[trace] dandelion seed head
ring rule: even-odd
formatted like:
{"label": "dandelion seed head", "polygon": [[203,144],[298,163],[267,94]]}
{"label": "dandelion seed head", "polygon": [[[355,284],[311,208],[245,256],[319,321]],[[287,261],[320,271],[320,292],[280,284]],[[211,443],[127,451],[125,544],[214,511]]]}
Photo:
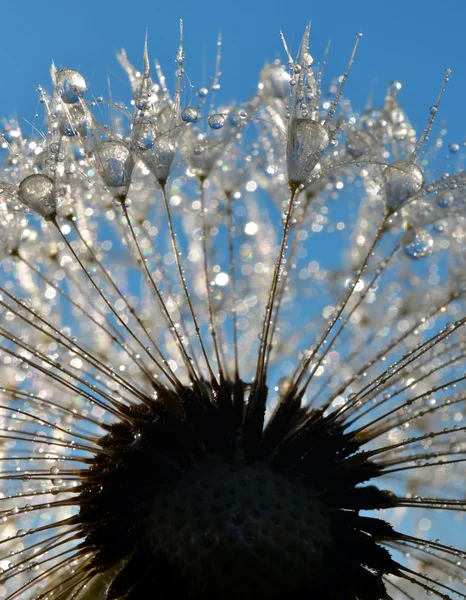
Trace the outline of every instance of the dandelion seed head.
{"label": "dandelion seed head", "polygon": [[310,54],[311,26],[307,26],[295,57],[282,34],[286,65],[278,60],[263,67],[256,92],[244,102],[220,103],[222,39],[218,40],[214,73],[208,85],[195,88],[186,77],[182,22],[173,92],[158,62],[152,72],[146,35],[141,67],[134,67],[123,50],[117,55],[132,87],[129,104],[92,97],[80,72],[52,67],[52,89],[37,88],[45,119],[29,137],[14,119],[3,124],[0,193],[0,479],[0,595],[5,598],[139,599],[168,588],[175,597],[275,599],[305,597],[376,600],[421,597],[465,597],[464,542],[459,531],[464,513],[465,393],[464,154],[459,140],[447,144],[444,128],[437,133],[435,120],[449,72],[419,136],[402,106],[402,83],[390,82],[379,105],[372,99],[360,114],[344,95],[361,35],[357,35],[345,72],[332,78],[326,72],[327,54],[320,60]]}

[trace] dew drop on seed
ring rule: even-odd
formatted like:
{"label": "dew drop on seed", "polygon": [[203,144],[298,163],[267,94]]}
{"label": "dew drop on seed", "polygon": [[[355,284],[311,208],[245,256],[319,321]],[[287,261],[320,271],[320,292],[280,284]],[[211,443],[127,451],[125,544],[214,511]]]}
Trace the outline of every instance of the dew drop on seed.
{"label": "dew drop on seed", "polygon": [[69,69],[62,69],[56,73],[56,89],[62,100],[67,104],[74,104],[78,102],[87,88],[85,80],[81,74],[76,71]]}
{"label": "dew drop on seed", "polygon": [[33,210],[44,217],[51,216],[56,212],[57,204],[54,195],[54,185],[52,180],[44,174],[32,174],[24,179],[19,186],[18,194],[20,199],[24,205]]}
{"label": "dew drop on seed", "polygon": [[137,109],[142,111],[147,110],[150,108],[151,104],[149,98],[146,96],[140,96],[140,97],[136,99],[135,105]]}
{"label": "dew drop on seed", "polygon": [[211,128],[215,130],[221,129],[225,123],[225,116],[221,114],[215,114],[208,117],[208,123]]}
{"label": "dew drop on seed", "polygon": [[183,109],[181,113],[181,118],[183,122],[188,123],[193,123],[198,121],[200,117],[199,111],[192,107],[188,107],[184,109]]}
{"label": "dew drop on seed", "polygon": [[424,178],[421,169],[415,164],[405,160],[401,160],[388,165],[383,170],[384,183],[387,207],[393,211],[398,210],[404,203],[421,190],[424,184]]}
{"label": "dew drop on seed", "polygon": [[235,127],[240,128],[246,124],[248,116],[246,111],[242,109],[237,109],[232,111],[229,115],[228,120],[229,118],[229,123]]}
{"label": "dew drop on seed", "polygon": [[423,229],[419,229],[408,232],[405,243],[403,245],[403,251],[407,257],[414,260],[418,260],[430,256],[433,250],[433,239],[429,232]]}
{"label": "dew drop on seed", "polygon": [[132,136],[134,145],[137,150],[144,151],[148,150],[154,146],[155,139],[153,131],[151,126],[147,124],[143,123],[134,127]]}
{"label": "dew drop on seed", "polygon": [[134,160],[128,147],[123,143],[117,140],[105,140],[97,144],[93,153],[97,168],[102,178],[106,185],[119,195],[125,195],[129,186],[131,180],[131,176],[134,164]]}
{"label": "dew drop on seed", "polygon": [[275,387],[275,390],[280,398],[284,398],[288,393],[291,389],[293,384],[293,378],[289,376],[285,376],[280,379]]}
{"label": "dew drop on seed", "polygon": [[328,132],[323,125],[316,121],[300,118],[302,119],[294,119],[289,123],[287,146],[287,168],[289,181],[300,184],[305,183],[309,176],[321,157],[328,147],[330,141]]}
{"label": "dew drop on seed", "polygon": [[447,208],[453,204],[455,198],[453,193],[451,190],[447,189],[448,190],[443,190],[438,193],[436,202],[439,207],[442,208]]}
{"label": "dew drop on seed", "polygon": [[367,132],[363,130],[354,131],[352,130],[348,132],[346,139],[346,148],[349,154],[354,158],[358,158],[365,155],[369,153],[373,147],[374,141],[373,137]]}

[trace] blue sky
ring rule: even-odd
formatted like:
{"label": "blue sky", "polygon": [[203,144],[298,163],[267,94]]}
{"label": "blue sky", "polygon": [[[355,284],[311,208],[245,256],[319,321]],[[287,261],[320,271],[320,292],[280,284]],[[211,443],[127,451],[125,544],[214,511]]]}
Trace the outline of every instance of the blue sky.
{"label": "blue sky", "polygon": [[254,91],[258,72],[266,60],[284,56],[278,30],[283,29],[292,50],[297,49],[306,21],[313,20],[311,50],[317,61],[321,57],[327,41],[333,40],[326,73],[336,75],[343,71],[357,32],[361,30],[364,35],[347,91],[356,107],[362,107],[374,77],[379,78],[377,99],[381,100],[385,84],[394,79],[402,80],[404,87],[401,99],[415,126],[422,126],[435,99],[446,67],[452,68],[453,72],[440,115],[456,138],[463,138],[466,127],[466,40],[464,33],[466,3],[462,0],[452,0],[442,3],[430,0],[352,1],[314,2],[299,0],[239,0],[227,3],[213,0],[172,2],[159,0],[132,2],[117,0],[43,1],[23,0],[14,6],[12,2],[3,3],[0,42],[0,75],[2,82],[0,98],[0,115],[8,116],[16,112],[20,118],[32,119],[37,106],[35,89],[38,84],[49,86],[48,70],[53,59],[59,67],[78,68],[86,78],[93,93],[106,95],[108,74],[117,93],[124,78],[115,57],[116,51],[124,46],[135,64],[141,57],[145,29],[149,30],[150,56],[160,58],[170,82],[178,40],[178,20],[183,17],[185,25],[186,69],[196,88],[205,83],[213,68],[217,33],[221,30],[224,40],[222,90],[221,98],[243,100]]}

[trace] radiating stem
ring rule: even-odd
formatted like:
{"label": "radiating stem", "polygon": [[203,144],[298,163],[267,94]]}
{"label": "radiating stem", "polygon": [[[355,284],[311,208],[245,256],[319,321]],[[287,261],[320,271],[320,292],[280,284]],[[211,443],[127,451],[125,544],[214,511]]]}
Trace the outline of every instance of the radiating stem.
{"label": "radiating stem", "polygon": [[202,232],[202,240],[203,262],[204,274],[206,287],[207,307],[209,326],[219,371],[220,381],[224,381],[225,379],[217,338],[217,334],[214,321],[213,307],[210,285],[208,261],[207,238],[207,227],[205,199],[204,179],[199,180],[201,210]]}
{"label": "radiating stem", "polygon": [[239,381],[239,368],[238,345],[237,318],[236,280],[234,264],[234,240],[233,235],[234,231],[233,227],[232,210],[232,201],[231,192],[226,193],[227,207],[226,213],[227,219],[228,241],[229,263],[229,272],[231,291],[232,314],[233,332],[234,360],[234,375],[235,381]]}
{"label": "radiating stem", "polygon": [[326,342],[328,337],[345,309],[357,286],[365,270],[376,245],[384,232],[385,225],[389,217],[388,213],[383,219],[380,225],[360,268],[359,269],[353,284],[341,303],[336,313],[332,319],[324,334],[307,358],[296,370],[293,378],[297,376],[297,378],[290,393],[295,393],[310,364],[320,349]]}
{"label": "radiating stem", "polygon": [[[192,364],[195,372],[200,374],[200,366],[190,338],[185,319],[179,307],[177,306],[182,333],[185,336],[187,352],[192,360]],[[153,258],[157,268],[160,272],[161,277],[169,296],[174,297],[175,295],[174,291],[170,283],[170,280],[162,261],[157,258],[157,252],[151,236],[148,237],[153,256]]]}
{"label": "radiating stem", "polygon": [[125,199],[122,199],[121,204],[122,210],[136,248],[139,258],[150,284],[151,288],[159,302],[173,336],[179,348],[185,365],[192,381],[199,383],[198,377],[194,370],[189,357],[186,352],[183,342],[179,334],[176,326],[171,317],[160,292],[151,274],[141,250],[140,246],[125,203]]}
{"label": "radiating stem", "polygon": [[129,350],[123,342],[118,332],[113,325],[103,313],[100,313],[106,324],[106,326],[100,323],[83,307],[72,299],[67,293],[62,290],[51,280],[47,277],[36,267],[32,264],[24,257],[18,253],[15,256],[47,284],[55,290],[73,306],[83,313],[83,315],[88,318],[116,344],[120,347],[123,352],[129,357],[148,378],[151,382],[153,378],[146,366],[131,352]]}
{"label": "radiating stem", "polygon": [[277,259],[273,275],[272,282],[266,307],[262,331],[255,379],[252,385],[248,400],[246,413],[242,430],[241,443],[247,462],[252,462],[257,458],[260,447],[264,423],[267,395],[265,360],[269,333],[271,326],[272,311],[282,268],[285,250],[291,223],[294,203],[297,186],[290,186],[290,197],[284,224],[284,229]]}
{"label": "radiating stem", "polygon": [[265,360],[268,342],[269,334],[271,330],[272,318],[272,311],[277,291],[277,287],[279,282],[283,267],[283,262],[285,250],[292,219],[295,196],[298,188],[295,185],[290,188],[290,196],[284,224],[284,228],[279,251],[273,275],[272,282],[266,307],[265,314],[261,336],[261,341],[259,351],[259,355],[256,372],[256,385],[259,387],[264,386],[266,377]]}
{"label": "radiating stem", "polygon": [[[73,256],[92,285],[115,317],[129,334],[136,342],[148,355],[154,363],[173,385],[175,389],[181,386],[180,382],[166,371],[162,365],[142,343],[139,339],[128,326],[114,308],[103,292],[95,282],[68,240],[61,230],[55,218],[49,220],[55,227]],[[123,296],[111,277],[98,260],[90,249],[88,245],[85,246],[91,253],[92,258],[101,268],[111,284],[121,298],[126,302]],[[168,364],[161,353],[157,346],[153,345],[164,363]],[[146,330],[138,316],[132,312],[137,321],[147,334]]]}
{"label": "radiating stem", "polygon": [[302,393],[306,390],[317,370],[332,348],[337,339],[346,327],[355,311],[357,310],[365,299],[369,291],[381,275],[393,257],[399,249],[400,245],[400,242],[397,243],[383,263],[377,270],[371,281],[367,284],[365,289],[347,315],[335,334],[331,341],[327,344],[325,349],[312,369],[302,389]]}
{"label": "radiating stem", "polygon": [[195,313],[187,286],[186,279],[183,268],[181,264],[179,251],[171,215],[168,199],[166,192],[166,184],[161,185],[170,233],[174,255],[181,282],[193,321],[197,338],[199,342],[209,375],[213,387],[219,387],[210,364],[209,360],[202,338],[199,325]]}
{"label": "radiating stem", "polygon": [[272,316],[272,324],[270,338],[269,349],[266,356],[265,368],[267,369],[270,359],[271,351],[273,347],[273,340],[276,330],[278,322],[278,319],[286,287],[287,276],[298,245],[298,235],[301,228],[306,219],[308,210],[311,204],[311,200],[307,199],[302,213],[299,222],[295,227],[291,224],[290,231],[294,228],[296,229],[284,270],[283,280],[277,295],[276,306]]}

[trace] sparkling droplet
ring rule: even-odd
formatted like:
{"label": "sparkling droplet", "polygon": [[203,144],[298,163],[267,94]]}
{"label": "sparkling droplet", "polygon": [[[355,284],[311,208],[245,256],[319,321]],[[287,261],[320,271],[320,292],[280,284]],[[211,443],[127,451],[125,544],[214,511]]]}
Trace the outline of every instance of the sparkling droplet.
{"label": "sparkling droplet", "polygon": [[89,127],[82,108],[80,104],[73,105],[69,105],[66,111],[59,115],[58,122],[59,132],[66,137],[72,137],[78,135],[81,137],[86,137],[88,133]]}
{"label": "sparkling droplet", "polygon": [[287,147],[287,162],[288,178],[291,183],[300,185],[307,182],[312,171],[327,148],[330,140],[326,128],[315,120],[294,118],[289,123]]}
{"label": "sparkling droplet", "polygon": [[211,128],[217,130],[221,128],[222,128],[225,123],[225,116],[221,114],[215,114],[208,117],[208,123]]}
{"label": "sparkling droplet", "polygon": [[243,109],[237,109],[232,111],[229,115],[229,121],[234,127],[241,128],[246,124],[248,116],[247,112]]}
{"label": "sparkling droplet", "polygon": [[410,231],[405,235],[405,241],[403,244],[403,250],[406,256],[411,259],[418,260],[430,256],[433,250],[433,239],[429,232],[424,229],[420,229],[416,230]]}
{"label": "sparkling droplet", "polygon": [[291,389],[293,384],[293,378],[289,376],[284,376],[279,380],[275,389],[277,392],[280,398],[284,398],[288,393]]}
{"label": "sparkling droplet", "polygon": [[395,93],[399,92],[402,88],[402,83],[399,81],[395,80],[389,83],[389,90],[394,93]]}
{"label": "sparkling droplet", "polygon": [[19,185],[18,195],[23,204],[45,218],[52,216],[56,213],[57,204],[54,192],[54,185],[52,180],[44,174],[34,174],[25,178]]}
{"label": "sparkling droplet", "polygon": [[115,196],[125,196],[128,190],[134,165],[134,160],[129,148],[122,142],[115,140],[106,140],[97,144],[93,152],[93,156],[95,160],[96,166],[104,182],[112,191]]}
{"label": "sparkling droplet", "polygon": [[157,181],[162,182],[166,181],[169,175],[176,152],[176,147],[168,137],[163,137],[156,140],[149,152],[143,154],[142,158],[146,165],[150,170]]}
{"label": "sparkling droplet", "polygon": [[422,171],[418,166],[411,162],[402,160],[398,161],[386,166],[383,171],[383,175],[385,186],[386,203],[388,208],[393,211],[397,210],[409,199],[421,190],[424,184],[424,179]]}
{"label": "sparkling droplet", "polygon": [[459,144],[455,143],[453,143],[448,146],[448,148],[450,153],[456,153],[458,152],[460,148]]}
{"label": "sparkling droplet", "polygon": [[79,101],[87,87],[85,80],[79,72],[68,69],[62,69],[56,73],[56,89],[62,100],[68,104],[73,104],[79,102]]}
{"label": "sparkling droplet", "polygon": [[438,192],[436,202],[439,207],[443,208],[447,208],[453,204],[455,198],[453,193],[451,190],[447,189],[448,190],[443,190]]}
{"label": "sparkling droplet", "polygon": [[403,123],[400,123],[393,128],[393,135],[395,139],[400,141],[406,139],[407,136],[409,131],[407,126]]}
{"label": "sparkling droplet", "polygon": [[184,109],[183,109],[181,113],[181,118],[184,122],[188,123],[192,123],[198,121],[200,117],[199,111],[192,107],[188,107]]}
{"label": "sparkling droplet", "polygon": [[208,94],[208,88],[204,87],[202,87],[198,89],[197,94],[200,98],[205,98]]}
{"label": "sparkling droplet", "polygon": [[370,152],[374,145],[375,140],[369,133],[365,131],[360,129],[355,131],[349,131],[346,140],[346,147],[348,152],[352,157],[357,158],[365,155]]}
{"label": "sparkling droplet", "polygon": [[153,147],[154,143],[154,135],[152,127],[149,124],[143,123],[134,127],[132,135],[132,139],[133,145],[135,150],[144,151],[148,150]]}
{"label": "sparkling droplet", "polygon": [[136,99],[135,104],[136,108],[141,111],[144,111],[149,109],[151,105],[151,103],[149,99],[146,95],[143,95]]}

